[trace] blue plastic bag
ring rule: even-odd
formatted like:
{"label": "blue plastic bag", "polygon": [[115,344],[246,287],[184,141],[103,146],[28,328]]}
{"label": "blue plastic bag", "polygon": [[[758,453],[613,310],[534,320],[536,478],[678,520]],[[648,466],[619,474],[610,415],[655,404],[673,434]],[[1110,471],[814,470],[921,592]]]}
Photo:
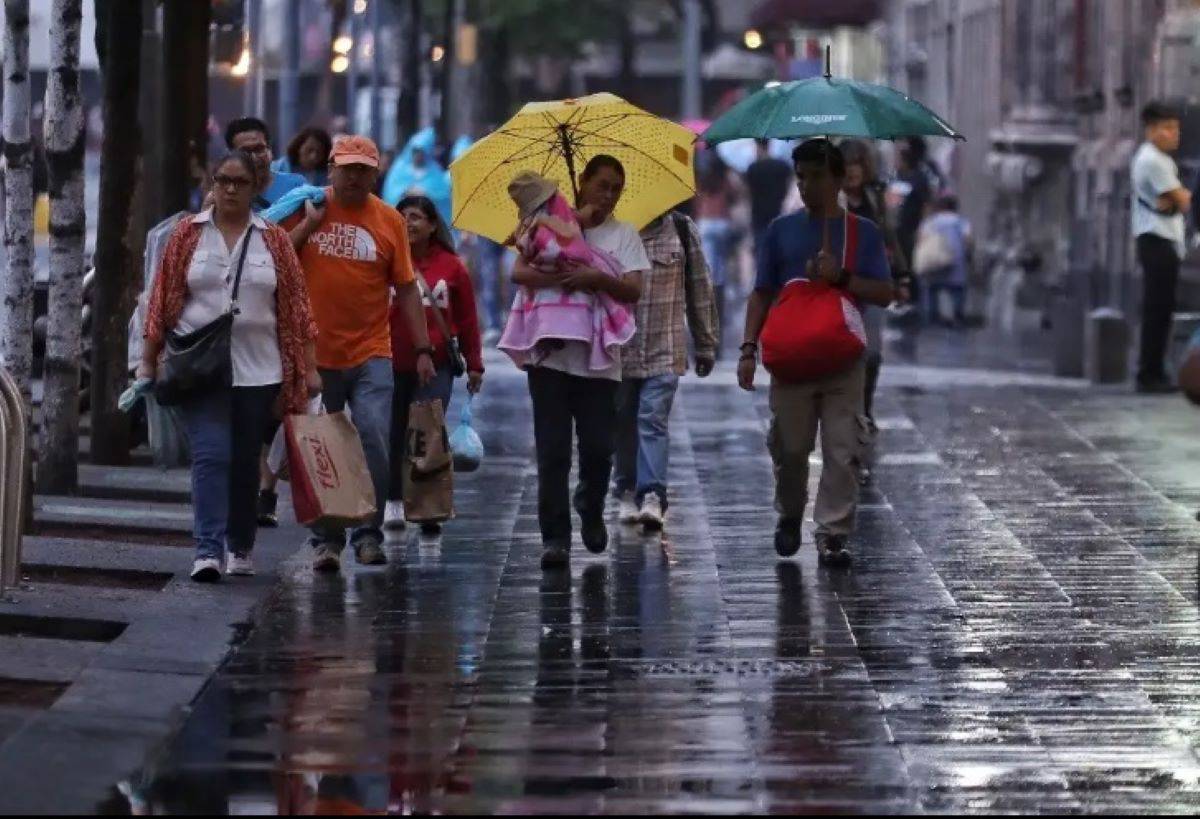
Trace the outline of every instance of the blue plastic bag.
{"label": "blue plastic bag", "polygon": [[484,457],[484,447],[480,437],[472,425],[472,407],[473,395],[468,397],[461,410],[460,423],[451,436],[450,441],[454,471],[467,473],[477,471],[480,467]]}

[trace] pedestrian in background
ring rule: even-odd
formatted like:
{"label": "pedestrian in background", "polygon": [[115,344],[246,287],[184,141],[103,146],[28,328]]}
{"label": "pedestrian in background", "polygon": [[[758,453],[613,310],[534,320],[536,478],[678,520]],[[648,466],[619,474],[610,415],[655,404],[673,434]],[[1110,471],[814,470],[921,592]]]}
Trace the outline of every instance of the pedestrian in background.
{"label": "pedestrian in background", "polygon": [[653,221],[640,234],[651,266],[643,277],[641,297],[636,306],[636,333],[622,351],[622,380],[617,392],[617,435],[615,489],[620,502],[619,518],[623,524],[641,524],[650,529],[662,529],[668,507],[669,419],[681,376],[688,370],[687,331],[691,332],[695,348],[695,372],[703,379],[713,371],[720,335],[718,308],[719,290],[714,286],[701,240],[701,229],[687,216],[674,210]]}
{"label": "pedestrian in background", "polygon": [[[803,142],[793,153],[796,176],[805,209],[776,219],[767,231],[759,250],[756,286],[747,306],[744,342],[738,368],[739,386],[753,391],[761,333],[768,315],[784,286],[796,278],[827,282],[860,304],[888,305],[895,295],[882,234],[874,224],[845,213],[838,200],[846,176],[843,152],[827,140],[816,139]],[[770,447],[776,474],[776,507],[780,515],[775,536],[776,553],[786,558],[795,554],[801,545],[801,528],[808,497],[809,459],[820,431],[823,467],[814,512],[817,552],[821,561],[843,566],[850,561],[848,539],[854,528],[859,484],[857,465],[861,452],[859,418],[862,412],[865,376],[865,357],[846,371],[815,381],[796,384],[772,380]],[[851,219],[857,220],[857,250],[847,257],[845,245]]]}
{"label": "pedestrian in background", "polygon": [[304,177],[307,184],[322,187],[328,185],[328,167],[329,157],[332,150],[332,138],[326,130],[312,125],[303,129],[292,138],[288,145],[284,156],[272,163],[271,168],[278,173],[296,174]]}
{"label": "pedestrian in background", "polygon": [[770,155],[770,140],[760,139],[756,141],[757,157],[745,172],[745,183],[749,193],[751,205],[751,224],[756,252],[768,227],[781,213],[793,181],[793,171],[789,163]]}
{"label": "pedestrian in background", "polygon": [[306,183],[306,179],[298,174],[272,171],[273,154],[270,144],[270,130],[264,121],[254,117],[243,117],[231,121],[225,129],[225,143],[230,150],[241,150],[252,156],[256,165],[259,181],[259,185],[251,204],[255,213],[268,208],[289,191]]}
{"label": "pedestrian in background", "polygon": [[[449,407],[455,376],[450,363],[456,344],[466,365],[467,389],[472,396],[480,391],[484,374],[481,337],[471,277],[456,252],[452,236],[432,200],[423,196],[409,196],[398,202],[397,209],[405,219],[410,251],[425,309],[429,340],[436,368],[435,378],[423,385],[417,368],[417,347],[403,309],[394,303],[391,310],[392,361],[395,383],[391,430],[391,478],[384,524],[386,528],[403,528],[405,524],[403,501],[404,460],[410,406],[416,400],[439,400],[444,411]],[[427,534],[436,534],[442,527],[436,523],[426,523],[421,528]],[[443,325],[449,332],[449,338],[442,329]]]}
{"label": "pedestrian in background", "polygon": [[[698,160],[700,167],[695,205],[696,222],[703,247],[703,256],[707,262],[718,315],[718,327],[724,327],[725,310],[729,277],[728,270],[739,237],[733,219],[733,211],[744,195],[744,186],[715,151],[705,151]],[[722,340],[717,336],[715,352],[719,357]]]}
{"label": "pedestrian in background", "polygon": [[[595,372],[589,367],[590,343],[565,340],[527,372],[534,413],[534,429],[538,468],[538,512],[543,547],[542,569],[556,569],[568,566],[572,532],[570,480],[573,450],[578,440],[580,478],[573,505],[581,518],[583,543],[591,553],[603,553],[609,544],[603,513],[612,470],[616,427],[616,394],[622,375],[619,347],[611,368]],[[590,218],[583,224],[585,237],[590,245],[615,257],[624,273],[618,279],[596,269],[579,267],[566,274],[541,272],[522,259],[515,261],[512,277],[515,284],[523,287],[603,291],[619,302],[635,305],[641,296],[643,275],[651,266],[637,229],[612,215],[625,189],[625,167],[614,156],[599,154],[590,159],[580,177],[577,209],[587,209]]]}
{"label": "pedestrian in background", "polygon": [[259,447],[273,420],[287,413],[303,412],[309,397],[321,391],[313,350],[315,331],[305,279],[288,234],[252,213],[251,202],[259,186],[257,162],[240,150],[225,157],[214,166],[214,205],[198,215],[182,220],[171,236],[151,294],[146,321],[144,352],[136,377],[155,380],[167,333],[185,334],[203,328],[227,312],[236,286],[237,310],[232,326],[231,348],[233,387],[190,397],[180,407],[192,455],[192,492],[196,554],[191,577],[198,582],[216,582],[226,570],[232,575],[253,575],[252,551],[256,536],[255,513]]}
{"label": "pedestrian in background", "polygon": [[[958,212],[958,200],[954,195],[944,194],[936,200],[929,216],[922,222],[918,242],[924,242],[928,238],[941,242],[948,263],[924,274],[923,290],[925,295],[924,310],[926,323],[930,325],[944,325],[959,329],[966,326],[966,292],[973,251],[973,237],[971,223]],[[942,293],[947,293],[951,298],[952,315],[950,319],[942,319],[940,301]]]}
{"label": "pedestrian in background", "polygon": [[[375,490],[377,512],[372,520],[354,529],[349,538],[358,562],[365,565],[385,564],[382,526],[390,481],[390,443],[394,381],[392,365],[392,325],[388,319],[392,288],[404,324],[413,339],[417,380],[422,387],[434,379],[436,370],[410,254],[404,217],[372,193],[378,181],[379,152],[373,141],[363,136],[347,136],[336,142],[330,160],[330,186],[323,208],[307,201],[304,212],[286,221],[306,275],[318,331],[316,357],[323,384],[323,404],[329,412],[339,412],[348,405],[360,437]],[[314,570],[321,572],[338,572],[346,539],[345,528],[314,528],[310,542],[314,550]]]}
{"label": "pedestrian in background", "polygon": [[1169,393],[1175,390],[1166,373],[1164,362],[1168,338],[1175,308],[1181,261],[1186,254],[1185,233],[1185,216],[1191,208],[1191,194],[1180,182],[1178,168],[1171,154],[1179,149],[1181,136],[1180,113],[1162,102],[1150,102],[1142,112],[1145,140],[1134,156],[1131,165],[1131,196],[1132,230],[1143,275],[1143,298],[1139,366],[1136,378],[1137,391],[1144,393]]}

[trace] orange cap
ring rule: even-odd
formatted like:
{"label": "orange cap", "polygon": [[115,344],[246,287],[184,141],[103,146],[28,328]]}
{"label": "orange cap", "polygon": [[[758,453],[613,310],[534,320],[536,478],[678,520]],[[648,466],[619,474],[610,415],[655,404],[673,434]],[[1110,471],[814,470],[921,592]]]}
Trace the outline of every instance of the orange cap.
{"label": "orange cap", "polygon": [[377,147],[371,139],[365,136],[347,135],[337,140],[334,144],[331,155],[331,160],[334,165],[363,164],[377,169],[380,165],[380,155]]}

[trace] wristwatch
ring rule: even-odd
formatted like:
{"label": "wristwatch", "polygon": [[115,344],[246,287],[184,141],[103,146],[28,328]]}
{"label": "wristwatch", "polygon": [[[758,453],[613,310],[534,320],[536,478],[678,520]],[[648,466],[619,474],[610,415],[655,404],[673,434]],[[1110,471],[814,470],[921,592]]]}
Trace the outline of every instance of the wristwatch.
{"label": "wristwatch", "polygon": [[850,270],[843,268],[834,282],[834,285],[839,288],[843,288],[847,287],[853,277],[853,274]]}
{"label": "wristwatch", "polygon": [[415,353],[418,357],[423,354],[428,355],[432,359],[434,355],[435,349],[431,346],[425,346],[416,348]]}
{"label": "wristwatch", "polygon": [[745,342],[739,347],[740,355],[740,360],[752,360],[757,361],[757,356],[759,345],[755,342]]}

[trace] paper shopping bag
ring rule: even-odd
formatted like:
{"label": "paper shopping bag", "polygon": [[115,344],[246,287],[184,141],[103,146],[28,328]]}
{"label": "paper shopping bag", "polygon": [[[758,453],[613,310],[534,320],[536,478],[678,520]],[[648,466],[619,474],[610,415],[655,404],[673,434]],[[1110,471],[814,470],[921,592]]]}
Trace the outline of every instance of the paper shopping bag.
{"label": "paper shopping bag", "polygon": [[416,401],[410,406],[409,421],[405,451],[404,478],[404,500],[405,516],[408,521],[418,523],[442,522],[454,518],[452,456],[441,401]]}
{"label": "paper shopping bag", "polygon": [[285,420],[286,438],[294,508],[298,522],[305,526],[349,527],[367,522],[376,512],[375,491],[358,432],[346,413],[339,412],[320,415],[289,415]]}

